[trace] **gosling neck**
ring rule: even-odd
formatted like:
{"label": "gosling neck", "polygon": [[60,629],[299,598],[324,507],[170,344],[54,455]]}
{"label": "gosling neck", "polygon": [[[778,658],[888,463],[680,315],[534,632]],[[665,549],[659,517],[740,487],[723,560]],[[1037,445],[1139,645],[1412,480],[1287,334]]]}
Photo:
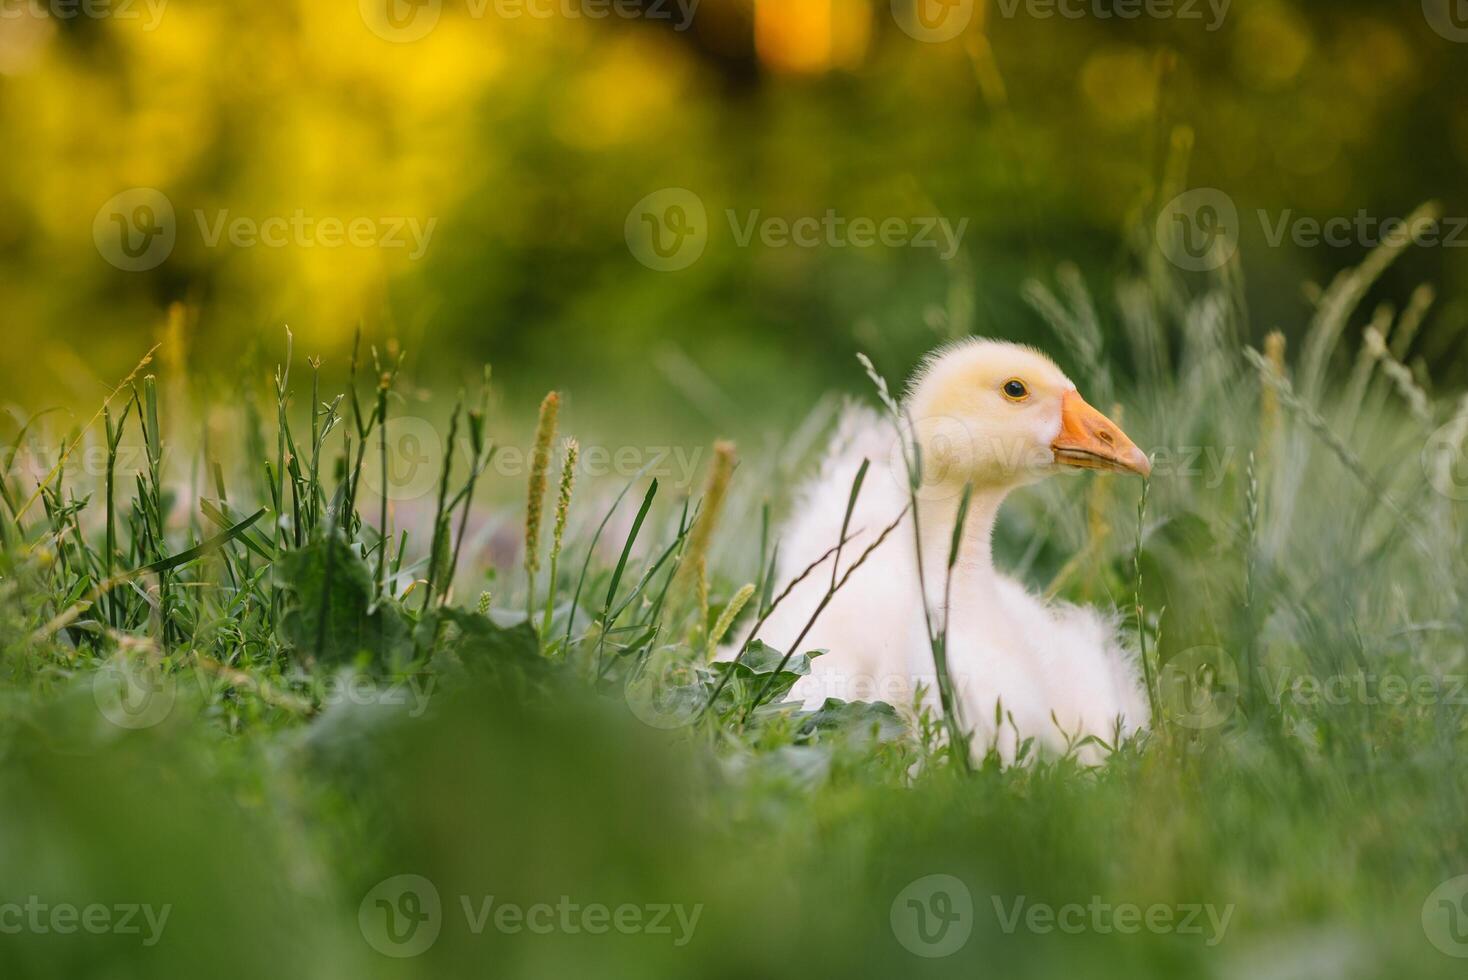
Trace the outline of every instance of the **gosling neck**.
{"label": "gosling neck", "polygon": [[[1009,491],[1008,487],[976,487],[972,493],[961,537],[954,570],[955,577],[967,582],[992,578],[993,569],[991,539],[998,512]],[[932,591],[941,590],[952,545],[954,527],[963,495],[963,487],[951,488],[944,486],[928,489],[918,504],[925,576]]]}

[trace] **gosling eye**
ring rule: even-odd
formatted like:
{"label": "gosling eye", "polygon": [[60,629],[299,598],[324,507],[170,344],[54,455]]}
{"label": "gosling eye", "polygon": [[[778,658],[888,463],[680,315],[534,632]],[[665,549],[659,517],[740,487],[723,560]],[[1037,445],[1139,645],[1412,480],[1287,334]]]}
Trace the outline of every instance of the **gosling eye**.
{"label": "gosling eye", "polygon": [[1029,391],[1025,383],[1016,378],[1006,381],[1002,386],[1002,392],[1006,398],[1012,401],[1017,402],[1025,400],[1029,395]]}

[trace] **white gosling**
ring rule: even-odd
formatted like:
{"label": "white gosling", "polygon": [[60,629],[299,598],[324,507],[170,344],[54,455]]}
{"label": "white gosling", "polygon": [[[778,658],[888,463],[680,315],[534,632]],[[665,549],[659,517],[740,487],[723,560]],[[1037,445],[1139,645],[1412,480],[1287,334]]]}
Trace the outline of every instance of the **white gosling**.
{"label": "white gosling", "polygon": [[[909,387],[903,407],[917,434],[923,466],[918,512],[929,607],[936,618],[944,615],[944,577],[957,513],[966,483],[974,488],[951,584],[948,667],[976,758],[996,744],[1004,761],[1013,761],[1019,743],[1031,737],[1042,751],[1054,755],[1089,734],[1110,742],[1149,723],[1136,657],[1121,640],[1114,617],[1074,605],[1044,601],[993,567],[990,538],[1001,503],[1011,491],[1071,467],[1149,475],[1149,460],[1115,424],[1083,400],[1075,386],[1051,360],[1035,350],[1009,343],[973,338],[930,354]],[[814,708],[828,696],[911,706],[919,683],[935,716],[941,714],[924,618],[911,517],[907,517],[854,574],[801,641],[798,652],[826,649],[792,693]],[[908,504],[908,485],[900,446],[891,420],[863,407],[848,408],[833,446],[802,495],[782,536],[777,582],[782,587],[836,543],[855,474],[864,458],[871,465],[849,527],[856,532],[841,554],[842,574]],[[807,626],[832,579],[829,558],[785,599],[759,631],[759,639],[784,652]],[[1103,754],[1091,744],[1078,757],[1093,763]],[[1007,717],[996,729],[996,704]]]}

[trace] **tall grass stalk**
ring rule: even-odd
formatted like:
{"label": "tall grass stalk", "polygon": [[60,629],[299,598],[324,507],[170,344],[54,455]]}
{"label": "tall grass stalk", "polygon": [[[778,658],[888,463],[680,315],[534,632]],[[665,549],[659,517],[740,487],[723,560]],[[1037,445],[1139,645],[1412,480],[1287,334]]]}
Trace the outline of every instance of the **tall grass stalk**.
{"label": "tall grass stalk", "polygon": [[[951,598],[954,570],[958,560],[962,544],[973,492],[973,482],[967,482],[964,487],[955,519],[945,571],[943,606],[943,618],[938,640],[934,647],[936,676],[940,692],[952,690],[947,657],[952,605]],[[950,748],[954,762],[960,769],[967,770],[970,764],[969,734],[963,722],[960,703],[955,699],[944,705],[945,716],[950,714],[954,720],[949,726]]]}
{"label": "tall grass stalk", "polygon": [[1144,479],[1137,507],[1137,530],[1133,555],[1134,576],[1134,612],[1136,619],[1139,654],[1142,665],[1150,713],[1154,725],[1161,725],[1163,720],[1158,709],[1156,671],[1148,650],[1145,605],[1143,598],[1143,554],[1145,535],[1145,522],[1151,479]]}
{"label": "tall grass stalk", "polygon": [[549,637],[555,596],[558,579],[558,568],[573,494],[576,468],[579,457],[579,445],[575,439],[567,439],[564,448],[549,562],[549,581],[541,628],[541,637]]}
{"label": "tall grass stalk", "polygon": [[462,394],[451,415],[446,446],[438,488],[438,494],[432,530],[427,576],[422,609],[427,610],[436,597],[436,588],[446,592],[452,584],[452,570],[446,569],[451,510],[448,504],[448,494],[453,471],[453,462],[456,451],[460,421],[463,410],[463,398]]}
{"label": "tall grass stalk", "polygon": [[540,541],[542,528],[544,499],[547,488],[552,444],[555,438],[560,402],[559,393],[552,391],[546,395],[541,404],[534,439],[527,493],[524,566],[527,578],[527,594],[526,599],[527,619],[533,620],[536,608],[536,578],[540,565]]}
{"label": "tall grass stalk", "polygon": [[[706,572],[709,547],[720,519],[736,465],[735,447],[731,441],[719,440],[713,445],[713,458],[704,484],[698,515],[691,527],[685,552],[681,559],[672,584],[672,609],[675,615],[681,615],[690,600],[697,610],[700,595],[707,594]],[[692,628],[700,633],[708,624],[700,617]]]}
{"label": "tall grass stalk", "polygon": [[[891,395],[887,383],[864,354],[858,354],[859,361],[877,389],[879,397],[886,407],[901,449],[902,460],[906,471],[909,502],[907,512],[911,514],[916,569],[926,634],[933,659],[940,700],[951,746],[967,747],[968,741],[958,714],[958,701],[948,675],[945,642],[934,622],[927,582],[918,494],[923,478],[922,449],[913,420]],[[960,768],[967,771],[972,764],[965,750],[961,756]]]}
{"label": "tall grass stalk", "polygon": [[470,440],[470,471],[462,495],[462,512],[449,566],[449,580],[451,583],[459,567],[462,549],[466,536],[478,481],[494,457],[496,448],[487,435],[486,424],[491,373],[487,364],[484,372],[479,406],[468,413]]}
{"label": "tall grass stalk", "polygon": [[[293,333],[286,325],[286,348],[283,363],[277,367],[274,378],[277,419],[277,454],[272,486],[274,513],[272,517],[272,541],[276,554],[282,553],[285,520],[284,505],[287,453],[287,443],[290,371],[293,354]],[[278,623],[281,611],[281,595],[279,586],[272,586],[272,618]]]}
{"label": "tall grass stalk", "polygon": [[375,585],[379,597],[386,595],[389,589],[386,578],[388,543],[390,539],[389,512],[389,490],[391,477],[388,444],[388,396],[391,380],[385,375],[381,375],[377,388],[374,412],[378,430],[380,477],[379,500],[379,538]]}
{"label": "tall grass stalk", "polygon": [[601,611],[597,618],[597,644],[594,657],[595,677],[601,678],[604,668],[604,653],[607,636],[617,618],[613,610],[616,596],[633,548],[657,494],[659,482],[653,478],[622,547],[617,563],[612,573]]}

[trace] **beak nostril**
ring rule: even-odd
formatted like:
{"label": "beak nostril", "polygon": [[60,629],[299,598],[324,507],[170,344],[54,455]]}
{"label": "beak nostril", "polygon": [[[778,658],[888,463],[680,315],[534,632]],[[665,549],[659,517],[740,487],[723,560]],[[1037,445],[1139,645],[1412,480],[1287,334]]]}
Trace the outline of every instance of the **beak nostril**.
{"label": "beak nostril", "polygon": [[1151,469],[1150,462],[1117,424],[1097,411],[1072,390],[1066,392],[1062,399],[1060,432],[1050,444],[1056,462],[1071,467],[1132,473],[1146,477]]}

